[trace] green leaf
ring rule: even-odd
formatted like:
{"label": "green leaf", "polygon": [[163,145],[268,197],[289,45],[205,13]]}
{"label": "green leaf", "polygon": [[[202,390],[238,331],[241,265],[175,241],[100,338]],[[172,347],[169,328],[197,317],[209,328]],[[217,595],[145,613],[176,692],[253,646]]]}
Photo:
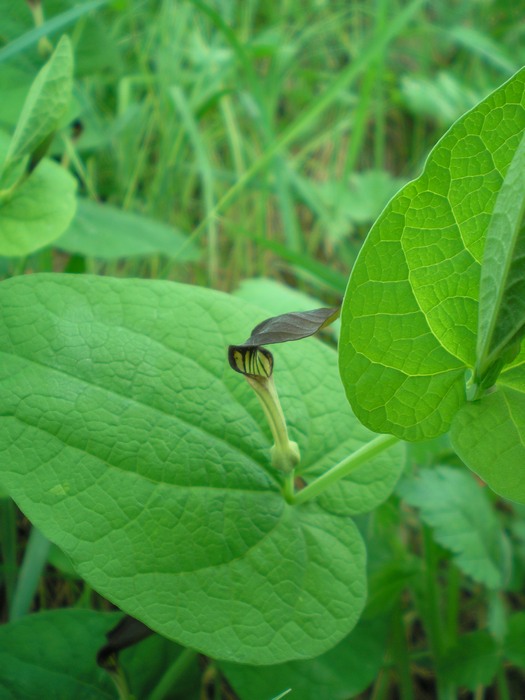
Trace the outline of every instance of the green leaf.
{"label": "green leaf", "polygon": [[524,68],[458,121],[431,152],[422,175],[404,188],[393,198],[371,230],[355,265],[343,303],[340,351],[340,369],[347,396],[358,418],[373,430],[412,440],[435,437],[447,431],[454,415],[465,402],[465,371],[475,366],[480,272],[486,232],[497,196],[525,128],[525,72]]}
{"label": "green leaf", "polygon": [[187,243],[187,237],[176,229],[165,223],[106,204],[97,203],[84,199],[79,199],[77,213],[69,228],[55,244],[58,248],[74,254],[80,254],[104,260],[113,260],[138,256],[145,256],[159,253],[171,257],[177,257],[183,261],[196,260],[200,256],[197,246]]}
{"label": "green leaf", "polygon": [[[108,0],[91,0],[61,13],[46,21],[39,26],[31,29],[15,39],[0,49],[0,63],[3,63],[37,43],[43,37],[48,37],[77,21],[81,17],[93,10],[107,4]],[[11,10],[13,6],[8,7]]]}
{"label": "green leaf", "polygon": [[383,618],[377,620],[360,622],[354,631],[334,648],[322,656],[312,659],[271,666],[259,667],[242,666],[228,663],[221,663],[220,668],[241,700],[267,700],[284,688],[291,687],[291,697],[296,697],[301,700],[319,700],[320,696],[334,700],[345,700],[364,691],[374,679],[382,666],[386,643],[387,627]]}
{"label": "green leaf", "polygon": [[491,684],[499,667],[500,659],[498,645],[488,632],[482,630],[467,634],[461,635],[456,646],[449,650],[442,662],[443,672],[448,681],[459,686],[463,686],[474,692],[481,686],[487,686]]}
{"label": "green leaf", "polygon": [[12,700],[40,700],[44,698],[74,698],[78,700],[106,699],[113,700],[116,696],[112,683],[106,673],[95,665],[96,650],[103,644],[105,633],[113,626],[118,618],[116,614],[104,614],[87,610],[56,610],[27,616],[15,622],[0,626],[0,696]]}
{"label": "green leaf", "polygon": [[[256,664],[273,663],[319,655],[342,639],[353,627],[363,607],[365,554],[361,536],[347,515],[333,514],[314,502],[299,506],[288,505],[282,494],[282,477],[270,464],[271,434],[258,401],[246,382],[228,368],[225,353],[228,342],[264,317],[264,312],[221,293],[173,283],[62,275],[36,275],[10,279],[0,284],[0,378],[3,400],[0,433],[4,485],[29,518],[70,557],[77,571],[88,583],[127,612],[168,637],[214,657]],[[341,449],[348,453],[370,441],[371,434],[356,421],[346,403],[337,374],[335,352],[314,339],[279,346],[274,375],[292,439],[299,443],[306,471]],[[393,466],[399,461],[400,447],[391,450]],[[374,491],[377,485],[369,478],[366,488]],[[374,461],[362,467],[374,474]]]}
{"label": "green leaf", "polygon": [[4,167],[26,155],[34,153],[50,134],[54,132],[67,109],[71,96],[73,80],[73,57],[71,45],[68,37],[64,35],[60,40],[49,60],[39,72],[32,85],[28,94],[5,158]]}
{"label": "green leaf", "polygon": [[524,224],[525,206],[525,133],[511,163],[496,201],[486,238],[480,284],[479,319],[475,376],[481,381],[485,373],[502,354],[508,345],[521,335],[525,329],[525,228]]}
{"label": "green leaf", "polygon": [[[68,172],[53,161],[44,159],[29,177],[7,198],[0,201],[0,255],[11,257],[27,255],[47,245],[60,236],[70,223],[76,209],[76,181]],[[7,145],[6,136],[0,133],[0,161]]]}
{"label": "green leaf", "polygon": [[454,554],[454,560],[458,568],[478,582],[490,588],[501,588],[503,584],[505,552],[506,552],[502,529],[482,488],[467,471],[446,467],[438,467],[431,469],[422,469],[415,478],[403,480],[398,487],[398,491],[404,500],[412,506],[420,509],[422,521],[432,528],[436,541]]}
{"label": "green leaf", "polygon": [[[519,390],[500,383],[496,391],[485,396],[482,400],[466,404],[455,417],[451,429],[451,438],[455,450],[468,467],[474,471],[497,493],[504,497],[525,504],[525,385]],[[501,375],[501,381],[505,380],[505,375]]]}
{"label": "green leaf", "polygon": [[33,76],[27,69],[23,70],[18,66],[3,65],[0,71],[0,93],[2,96],[2,108],[0,116],[0,124],[2,128],[6,129],[10,132],[15,128],[25,100],[31,85]]}

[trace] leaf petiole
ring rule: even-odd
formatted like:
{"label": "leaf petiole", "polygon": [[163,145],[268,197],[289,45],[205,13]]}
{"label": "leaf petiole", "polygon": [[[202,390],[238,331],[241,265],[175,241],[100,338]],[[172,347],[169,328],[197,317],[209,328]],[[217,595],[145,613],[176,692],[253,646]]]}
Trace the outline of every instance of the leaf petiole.
{"label": "leaf petiole", "polygon": [[397,443],[401,440],[395,436],[383,434],[377,437],[357,450],[330,469],[321,476],[293,496],[292,501],[293,505],[299,505],[317,497],[329,487],[358,468],[364,463],[373,457]]}

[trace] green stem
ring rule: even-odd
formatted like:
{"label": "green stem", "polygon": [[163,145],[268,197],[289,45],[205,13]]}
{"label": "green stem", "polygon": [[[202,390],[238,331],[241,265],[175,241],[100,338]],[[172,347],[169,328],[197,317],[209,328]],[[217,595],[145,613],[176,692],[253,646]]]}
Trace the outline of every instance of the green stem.
{"label": "green stem", "polygon": [[390,687],[390,673],[388,669],[382,668],[379,672],[377,677],[372,691],[371,700],[385,700],[388,696],[389,691]]}
{"label": "green stem", "polygon": [[131,694],[125,674],[121,666],[117,664],[114,669],[106,669],[117,690],[119,700],[135,700],[133,695]]}
{"label": "green stem", "polygon": [[406,636],[405,627],[402,614],[401,605],[398,603],[393,611],[391,631],[391,651],[393,660],[398,673],[400,694],[403,700],[414,700],[414,695],[410,667],[410,661]]}
{"label": "green stem", "polygon": [[50,546],[50,542],[37,528],[33,527],[30,534],[26,548],[22,565],[20,569],[17,585],[10,610],[9,620],[13,621],[23,616],[29,612],[33,598],[37,589],[40,578],[46,565]]}
{"label": "green stem", "polygon": [[503,665],[501,665],[498,671],[497,678],[497,684],[500,700],[511,700],[508,686],[506,674]]}
{"label": "green stem", "polygon": [[453,647],[457,638],[459,601],[461,575],[457,567],[452,564],[449,565],[446,607],[446,617],[445,621],[446,627],[446,639],[447,647]]}
{"label": "green stem", "polygon": [[294,502],[294,488],[295,474],[295,470],[293,470],[286,475],[283,485],[283,495],[286,501],[291,504]]}
{"label": "green stem", "polygon": [[8,497],[0,499],[0,538],[2,558],[4,565],[4,584],[5,588],[7,609],[11,608],[15,590],[17,574],[17,543],[16,514],[14,502]]}
{"label": "green stem", "polygon": [[380,435],[360,448],[330,469],[325,473],[296,494],[292,501],[295,506],[306,502],[318,496],[332,485],[352,472],[357,469],[364,463],[395,444],[399,442],[399,438],[389,435]]}
{"label": "green stem", "polygon": [[433,541],[430,529],[424,526],[423,531],[425,562],[425,587],[426,627],[430,645],[432,649],[435,661],[437,661],[441,655],[441,636],[440,632],[441,624],[441,620],[439,606],[439,589],[437,581],[437,558],[435,545]]}
{"label": "green stem", "polygon": [[246,379],[257,395],[259,399],[270,427],[275,444],[272,448],[272,465],[286,473],[290,473],[299,462],[300,456],[297,444],[289,439],[286,422],[272,376],[263,378],[245,375]]}
{"label": "green stem", "polygon": [[436,673],[437,695],[437,700],[456,700],[455,686],[441,673],[441,661],[445,646],[444,642],[440,606],[440,592],[438,582],[438,567],[439,559],[436,547],[432,537],[432,532],[428,527],[424,527],[423,531],[425,558],[425,606],[426,610],[425,621],[430,644],[433,654]]}
{"label": "green stem", "polygon": [[154,689],[149,695],[149,700],[162,700],[173,696],[176,687],[197,656],[197,652],[190,649],[184,649],[173,663],[167,669]]}

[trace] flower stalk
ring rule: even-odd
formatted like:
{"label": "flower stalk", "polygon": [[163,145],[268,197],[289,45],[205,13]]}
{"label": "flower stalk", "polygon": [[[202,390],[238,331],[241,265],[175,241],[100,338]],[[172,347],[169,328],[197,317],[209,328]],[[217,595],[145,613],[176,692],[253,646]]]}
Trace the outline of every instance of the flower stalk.
{"label": "flower stalk", "polygon": [[246,379],[256,394],[261,404],[272,433],[274,444],[270,452],[272,466],[286,473],[291,473],[300,461],[300,454],[298,444],[289,438],[286,422],[276,389],[272,373],[271,377],[258,377],[246,375]]}

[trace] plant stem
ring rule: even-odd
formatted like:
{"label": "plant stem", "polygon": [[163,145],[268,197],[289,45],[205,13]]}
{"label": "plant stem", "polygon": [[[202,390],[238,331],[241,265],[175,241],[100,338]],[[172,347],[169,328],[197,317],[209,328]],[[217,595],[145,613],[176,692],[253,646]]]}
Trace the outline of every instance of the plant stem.
{"label": "plant stem", "polygon": [[23,616],[29,612],[34,594],[47,561],[50,545],[49,541],[37,528],[33,527],[27,544],[22,565],[20,569],[17,585],[10,610],[9,620],[13,621]]}
{"label": "plant stem", "polygon": [[441,621],[440,600],[440,592],[438,582],[438,556],[431,530],[424,525],[423,531],[425,558],[425,589],[425,605],[426,611],[425,620],[430,644],[433,654],[436,673],[437,695],[437,700],[456,700],[455,686],[443,676],[441,668],[441,661],[444,650],[444,641]]}
{"label": "plant stem", "polygon": [[500,700],[511,700],[504,667],[501,665],[498,671],[497,678],[497,684]]}
{"label": "plant stem", "polygon": [[11,607],[15,591],[17,572],[17,553],[16,512],[14,502],[8,497],[0,499],[0,537],[1,551],[4,568],[4,582],[6,597],[6,603],[8,611]]}
{"label": "plant stem", "polygon": [[115,670],[108,670],[109,675],[115,686],[118,693],[119,700],[135,700],[133,695],[131,694],[126,677],[122,668],[118,664]]}
{"label": "plant stem", "polygon": [[459,609],[459,598],[461,575],[457,567],[450,562],[448,574],[448,581],[446,607],[446,642],[448,647],[454,646],[457,638],[458,611]]}
{"label": "plant stem", "polygon": [[184,649],[173,663],[167,669],[154,689],[149,695],[149,700],[162,700],[172,696],[177,684],[178,684],[198,654],[192,649]]}
{"label": "plant stem", "polygon": [[295,470],[293,470],[286,475],[283,485],[283,495],[285,499],[288,503],[293,504],[294,500],[294,490]]}
{"label": "plant stem", "polygon": [[391,435],[380,435],[370,442],[364,445],[353,453],[330,469],[325,473],[293,496],[293,505],[298,505],[306,502],[318,496],[332,485],[352,472],[357,469],[364,463],[395,444],[399,442],[399,438]]}
{"label": "plant stem", "polygon": [[391,650],[392,656],[398,675],[400,696],[405,700],[414,700],[414,695],[410,667],[410,662],[404,622],[400,603],[398,603],[393,611],[391,629]]}
{"label": "plant stem", "polygon": [[284,415],[274,383],[273,375],[267,378],[245,375],[246,380],[254,390],[261,404],[273,436],[274,442],[271,452],[272,465],[286,473],[292,472],[301,459],[297,443],[289,439],[286,422]]}
{"label": "plant stem", "polygon": [[379,672],[373,687],[372,693],[371,700],[386,700],[390,687],[390,673],[388,669],[382,668]]}

